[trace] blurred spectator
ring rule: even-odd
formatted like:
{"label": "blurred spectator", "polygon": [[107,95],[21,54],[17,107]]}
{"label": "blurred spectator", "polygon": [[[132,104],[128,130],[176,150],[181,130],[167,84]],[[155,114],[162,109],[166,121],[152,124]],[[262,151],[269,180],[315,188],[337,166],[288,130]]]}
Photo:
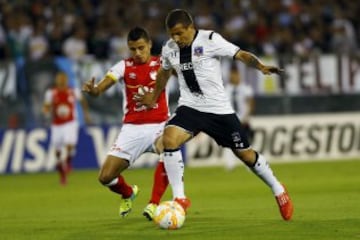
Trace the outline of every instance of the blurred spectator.
{"label": "blurred spectator", "polygon": [[63,34],[62,30],[61,25],[53,25],[51,31],[50,29],[48,40],[49,38],[49,49],[50,55],[55,56],[59,56],[63,55],[62,50],[63,38]]}
{"label": "blurred spectator", "polygon": [[[244,133],[248,139],[249,143],[252,143],[254,132],[252,128],[250,123],[252,115],[253,115],[255,106],[254,93],[253,89],[242,80],[238,67],[238,63],[232,63],[230,70],[229,82],[225,87],[226,92],[232,104],[232,106],[240,120],[243,128]],[[223,154],[225,163],[225,167],[228,171],[234,169],[236,165],[240,163],[236,157],[233,153],[231,149],[225,147]]]}
{"label": "blurred spectator", "polygon": [[29,24],[27,16],[20,12],[18,15],[14,15],[10,16],[6,19],[7,26],[7,44],[9,48],[11,58],[15,58],[23,57],[26,55],[26,51],[27,43],[31,34],[32,34],[32,26],[33,25]]}
{"label": "blurred spectator", "polygon": [[[194,19],[198,28],[212,29],[219,32],[228,39],[245,49],[251,50],[258,54],[272,55],[277,54],[308,54],[314,51],[320,51],[326,53],[339,52],[357,52],[360,28],[360,20],[357,15],[360,10],[360,4],[356,1],[321,0],[317,1],[299,0],[276,0],[272,1],[256,0],[227,0],[223,1],[209,0],[196,2],[190,1],[174,1],[156,0],[152,1],[134,0],[94,0],[90,1],[82,0],[73,1],[69,0],[36,0],[32,1],[0,1],[0,58],[9,57],[14,58],[25,55],[25,50],[34,28],[37,37],[31,41],[44,43],[44,36],[49,44],[49,52],[53,55],[63,54],[59,49],[64,49],[64,54],[74,59],[78,59],[89,53],[98,58],[123,58],[126,47],[123,33],[127,28],[137,25],[143,25],[150,29],[154,44],[154,50],[156,54],[160,51],[162,42],[166,33],[163,23],[167,11],[172,8],[186,8],[194,13]],[[36,24],[44,18],[46,22],[46,31],[39,35]],[[7,48],[10,54],[6,54]]]}
{"label": "blurred spectator", "polygon": [[344,18],[341,12],[337,10],[336,16],[332,24],[333,36],[331,44],[332,49],[334,52],[343,53],[353,53],[357,48],[357,41],[354,27],[350,21]]}
{"label": "blurred spectator", "polygon": [[86,40],[86,33],[85,29],[80,28],[75,31],[74,35],[73,35],[66,39],[64,43],[63,48],[64,55],[68,57],[73,60],[80,60],[85,57],[88,53],[87,45]]}
{"label": "blurred spectator", "polygon": [[0,23],[0,59],[4,59],[6,56],[6,35],[3,27]]}
{"label": "blurred spectator", "polygon": [[103,23],[99,23],[95,28],[93,35],[89,36],[90,37],[89,44],[89,53],[96,57],[94,58],[100,59],[104,59],[108,58],[109,52],[109,42],[108,40],[109,36],[109,32],[107,29],[106,25]]}
{"label": "blurred spectator", "polygon": [[111,59],[116,60],[120,59],[127,58],[128,54],[127,40],[127,36],[120,26],[114,26],[112,30],[112,35],[110,39],[109,47],[109,51]]}
{"label": "blurred spectator", "polygon": [[28,50],[29,58],[32,60],[38,60],[42,58],[47,54],[49,46],[48,44],[48,40],[45,35],[45,22],[42,20],[38,20],[35,26],[33,34],[30,37],[28,43]]}

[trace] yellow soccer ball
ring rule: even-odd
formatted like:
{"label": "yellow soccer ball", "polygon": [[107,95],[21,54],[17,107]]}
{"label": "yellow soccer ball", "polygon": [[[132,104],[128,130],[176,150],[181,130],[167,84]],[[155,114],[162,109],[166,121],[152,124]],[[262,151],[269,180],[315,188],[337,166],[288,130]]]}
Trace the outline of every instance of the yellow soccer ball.
{"label": "yellow soccer ball", "polygon": [[184,223],[185,219],[185,212],[181,205],[175,201],[164,201],[159,204],[155,212],[154,218],[154,222],[161,228],[166,229],[178,229],[182,227]]}

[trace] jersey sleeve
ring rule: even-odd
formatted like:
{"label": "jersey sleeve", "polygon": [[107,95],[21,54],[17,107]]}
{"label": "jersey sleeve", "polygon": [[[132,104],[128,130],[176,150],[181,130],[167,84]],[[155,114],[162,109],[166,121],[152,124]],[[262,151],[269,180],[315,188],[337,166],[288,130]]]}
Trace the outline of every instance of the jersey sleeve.
{"label": "jersey sleeve", "polygon": [[166,49],[166,45],[164,46],[163,46],[160,60],[161,64],[161,67],[166,70],[170,70],[172,68],[169,60],[168,59],[168,54]]}
{"label": "jersey sleeve", "polygon": [[48,90],[46,90],[44,98],[44,104],[51,104],[52,102],[52,92],[49,88]]}
{"label": "jersey sleeve", "polygon": [[220,34],[216,33],[213,33],[211,38],[209,39],[212,52],[214,56],[227,57],[234,57],[235,55],[240,49],[239,47],[223,38]]}
{"label": "jersey sleeve", "polygon": [[125,62],[126,61],[122,60],[116,64],[109,69],[105,76],[110,78],[114,80],[114,81],[118,81],[124,77],[125,69]]}

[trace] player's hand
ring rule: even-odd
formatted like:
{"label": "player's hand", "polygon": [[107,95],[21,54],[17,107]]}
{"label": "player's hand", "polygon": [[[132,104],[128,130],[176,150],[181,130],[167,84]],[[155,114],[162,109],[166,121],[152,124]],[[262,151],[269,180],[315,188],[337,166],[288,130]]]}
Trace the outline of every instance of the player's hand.
{"label": "player's hand", "polygon": [[284,70],[274,66],[269,66],[263,65],[260,69],[261,72],[265,75],[273,74],[274,73],[280,75],[285,73],[285,71]]}
{"label": "player's hand", "polygon": [[95,82],[95,78],[93,77],[92,79],[84,83],[82,87],[82,91],[87,93],[93,96],[98,96],[99,94],[99,90],[96,85]]}
{"label": "player's hand", "polygon": [[153,89],[148,89],[150,88],[142,86],[138,88],[138,93],[134,95],[133,100],[134,100],[138,103],[135,103],[139,106],[145,106],[149,109],[155,107],[156,103],[154,100],[154,98]]}

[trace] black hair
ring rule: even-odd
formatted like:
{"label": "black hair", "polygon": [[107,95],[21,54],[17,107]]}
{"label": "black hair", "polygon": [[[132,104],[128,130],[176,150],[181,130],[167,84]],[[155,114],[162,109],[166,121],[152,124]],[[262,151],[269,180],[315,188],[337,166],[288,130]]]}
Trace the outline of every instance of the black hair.
{"label": "black hair", "polygon": [[147,41],[150,41],[150,37],[148,33],[144,28],[139,27],[135,27],[131,29],[128,34],[127,41],[136,41],[142,38]]}
{"label": "black hair", "polygon": [[193,24],[193,20],[190,14],[190,13],[185,10],[181,9],[174,9],[167,15],[165,23],[167,28],[168,29],[172,28],[177,24],[181,24],[185,27],[187,27],[192,24]]}

